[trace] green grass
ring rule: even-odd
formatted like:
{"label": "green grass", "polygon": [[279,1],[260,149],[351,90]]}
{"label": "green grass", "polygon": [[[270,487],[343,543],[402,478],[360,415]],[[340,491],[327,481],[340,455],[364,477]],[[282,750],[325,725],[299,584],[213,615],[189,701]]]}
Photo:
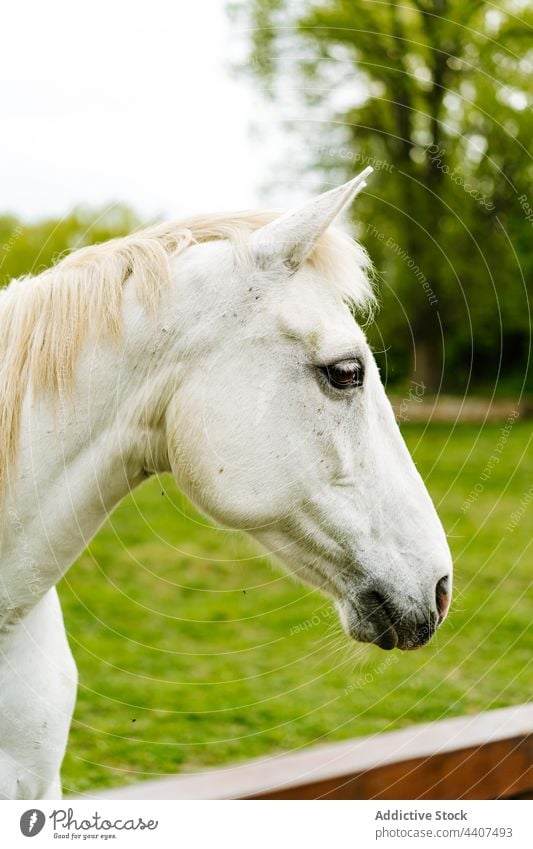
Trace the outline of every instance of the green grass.
{"label": "green grass", "polygon": [[123,502],[62,583],[60,590],[67,628],[80,673],[78,702],[63,770],[64,792],[71,793],[202,768],[340,739],[398,728],[414,723],[520,703],[530,698],[530,648],[525,637],[531,619],[526,598],[531,566],[530,529],[533,505],[529,505],[515,530],[505,529],[532,482],[525,454],[532,435],[529,423],[516,423],[487,481],[480,478],[501,437],[501,425],[475,426],[404,426],[404,436],[435,500],[448,533],[455,560],[455,599],[450,617],[429,646],[416,653],[385,653],[374,647],[360,648],[343,637],[327,600],[272,569],[241,535],[211,527],[186,501],[169,478],[152,480]]}

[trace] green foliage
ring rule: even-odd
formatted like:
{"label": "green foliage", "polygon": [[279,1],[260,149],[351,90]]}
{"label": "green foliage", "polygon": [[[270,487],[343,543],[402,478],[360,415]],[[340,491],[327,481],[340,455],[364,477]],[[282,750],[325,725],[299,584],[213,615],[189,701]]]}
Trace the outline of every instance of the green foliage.
{"label": "green foliage", "polygon": [[62,218],[54,218],[32,223],[25,223],[13,216],[0,216],[0,286],[7,285],[11,279],[28,274],[37,274],[52,265],[66,252],[90,244],[106,241],[115,237],[126,235],[139,225],[139,221],[130,209],[119,204],[99,210],[81,208]]}
{"label": "green foliage", "polygon": [[360,236],[375,260],[381,279],[382,310],[372,337],[379,349],[381,336],[389,348],[386,366],[391,381],[412,371],[431,388],[437,388],[443,363],[445,388],[461,393],[470,383],[496,384],[502,375],[513,375],[519,388],[524,375],[530,339],[530,316],[526,286],[533,270],[532,232],[533,200],[527,193],[533,171],[528,152],[533,127],[531,113],[526,107],[532,50],[531,7],[520,0],[505,0],[497,6],[484,0],[406,0],[401,4],[387,0],[310,0],[296,3],[285,0],[248,0],[240,4],[240,16],[251,26],[248,70],[295,119],[294,125],[308,151],[310,163],[321,171],[326,185],[353,175],[362,165],[373,164],[377,172],[356,207]]}
{"label": "green foliage", "polygon": [[455,561],[455,596],[450,617],[430,645],[415,653],[388,653],[354,645],[343,634],[327,599],[273,570],[241,535],[213,527],[185,501],[169,477],[151,480],[122,503],[59,586],[68,634],[80,673],[79,695],[63,775],[65,793],[141,780],[167,773],[183,772],[314,744],[398,728],[410,724],[520,703],[529,697],[531,656],[526,637],[530,624],[528,548],[531,504],[524,498],[532,480],[523,458],[532,438],[529,424],[514,423],[498,463],[486,478],[487,463],[502,437],[501,426],[404,426],[404,435],[448,530]]}

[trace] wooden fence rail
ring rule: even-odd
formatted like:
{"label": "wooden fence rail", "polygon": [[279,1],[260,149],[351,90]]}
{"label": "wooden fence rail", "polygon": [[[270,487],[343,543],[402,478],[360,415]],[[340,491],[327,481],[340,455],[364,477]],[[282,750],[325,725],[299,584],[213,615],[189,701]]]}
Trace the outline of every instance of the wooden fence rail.
{"label": "wooden fence rail", "polygon": [[179,775],[86,795],[82,798],[133,799],[476,799],[532,797],[533,789],[533,704],[414,726],[401,730],[324,746],[313,747],[298,753],[263,758],[238,765],[186,776]]}

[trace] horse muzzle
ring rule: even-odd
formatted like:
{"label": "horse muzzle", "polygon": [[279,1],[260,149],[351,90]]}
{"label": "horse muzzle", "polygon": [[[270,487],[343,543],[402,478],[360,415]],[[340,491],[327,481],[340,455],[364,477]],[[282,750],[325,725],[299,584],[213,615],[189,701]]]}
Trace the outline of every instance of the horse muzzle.
{"label": "horse muzzle", "polygon": [[354,595],[347,600],[339,603],[340,619],[347,634],[357,641],[375,644],[386,651],[396,648],[406,651],[420,648],[428,643],[446,616],[450,602],[450,576],[445,576],[437,582],[433,598],[423,606],[410,599],[408,602],[399,603],[398,599],[382,589],[367,589]]}

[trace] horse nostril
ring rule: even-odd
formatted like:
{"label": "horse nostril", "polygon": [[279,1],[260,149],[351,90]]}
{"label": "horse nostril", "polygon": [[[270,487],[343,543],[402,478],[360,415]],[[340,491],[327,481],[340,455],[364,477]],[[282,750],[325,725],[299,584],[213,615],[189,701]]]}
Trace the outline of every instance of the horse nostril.
{"label": "horse nostril", "polygon": [[438,625],[442,622],[445,617],[449,604],[450,581],[448,575],[444,575],[436,584],[436,603],[438,614]]}

